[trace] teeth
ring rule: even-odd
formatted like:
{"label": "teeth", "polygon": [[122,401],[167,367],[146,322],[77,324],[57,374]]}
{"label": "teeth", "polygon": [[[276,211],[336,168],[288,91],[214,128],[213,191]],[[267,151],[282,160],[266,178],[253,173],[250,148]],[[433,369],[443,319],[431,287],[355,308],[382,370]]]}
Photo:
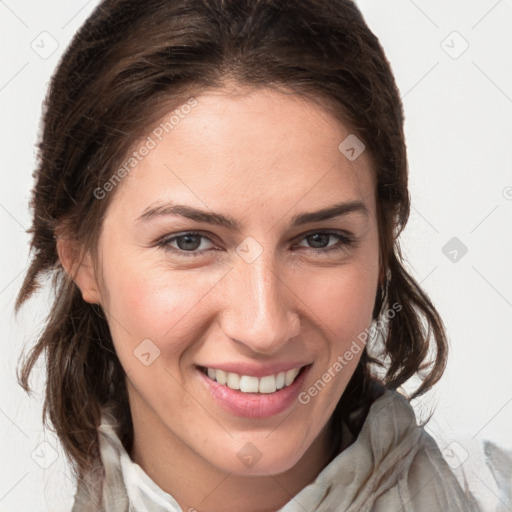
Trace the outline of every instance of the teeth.
{"label": "teeth", "polygon": [[300,370],[299,368],[295,368],[287,371],[285,377],[285,386],[289,386],[294,380],[298,374]]}
{"label": "teeth", "polygon": [[266,376],[261,378],[259,384],[259,392],[262,393],[272,393],[276,391],[276,380],[275,376],[271,375],[270,376]]}
{"label": "teeth", "polygon": [[228,373],[227,376],[227,386],[232,389],[236,390],[240,389],[240,377],[238,374],[234,373]]}
{"label": "teeth", "polygon": [[240,378],[240,391],[247,393],[254,393],[258,392],[258,387],[259,383],[257,377],[249,376],[245,376],[245,375]]}
{"label": "teeth", "polygon": [[208,377],[222,385],[226,385],[233,390],[239,390],[245,393],[258,393],[269,394],[288,386],[293,383],[300,371],[300,368],[296,368],[283,372],[279,372],[278,374],[265,376],[261,378],[253,376],[242,375],[217,369],[207,368]]}
{"label": "teeth", "polygon": [[221,370],[214,370],[212,371],[216,374],[212,377],[213,380],[217,380],[218,383],[224,385],[227,383],[227,375],[225,371]]}
{"label": "teeth", "polygon": [[285,385],[285,378],[286,372],[281,372],[277,374],[276,379],[276,387],[278,390],[283,388]]}

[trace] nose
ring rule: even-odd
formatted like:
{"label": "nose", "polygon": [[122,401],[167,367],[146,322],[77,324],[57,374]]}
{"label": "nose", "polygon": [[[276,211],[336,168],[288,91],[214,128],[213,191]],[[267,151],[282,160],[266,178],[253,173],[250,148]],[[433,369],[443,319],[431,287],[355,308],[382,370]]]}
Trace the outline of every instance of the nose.
{"label": "nose", "polygon": [[250,264],[241,259],[225,278],[223,294],[224,298],[224,307],[219,320],[223,332],[233,340],[244,345],[253,352],[265,355],[271,355],[279,352],[291,339],[300,333],[300,316],[297,307],[299,301],[292,291],[292,282],[287,282],[287,278],[272,262],[270,257],[264,257],[264,252],[261,256]]}

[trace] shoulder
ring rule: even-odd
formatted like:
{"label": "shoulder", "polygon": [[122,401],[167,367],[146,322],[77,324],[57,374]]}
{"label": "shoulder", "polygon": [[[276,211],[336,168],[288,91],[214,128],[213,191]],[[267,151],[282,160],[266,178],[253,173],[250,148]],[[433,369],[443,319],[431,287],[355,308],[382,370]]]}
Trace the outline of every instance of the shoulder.
{"label": "shoulder", "polygon": [[426,431],[423,426],[417,424],[414,411],[407,398],[396,391],[388,390],[372,404],[367,420],[363,428],[375,459],[380,461],[380,467],[375,469],[381,479],[388,481],[388,485],[383,485],[381,480],[375,491],[378,496],[374,504],[376,512],[388,510],[391,503],[415,511],[428,511],[432,510],[478,512],[479,508],[475,499],[467,489],[463,490],[448,464],[444,459],[436,442]]}
{"label": "shoulder", "polygon": [[324,482],[331,491],[326,498],[326,505],[338,507],[343,504],[345,512],[355,512],[361,510],[370,510],[374,512],[387,512],[391,510],[408,510],[412,512],[442,511],[447,512],[478,512],[479,508],[470,493],[463,491],[458,481],[443,457],[434,439],[417,423],[414,411],[407,398],[395,390],[385,389],[369,406],[361,428],[355,440],[336,457],[320,476],[318,483]]}

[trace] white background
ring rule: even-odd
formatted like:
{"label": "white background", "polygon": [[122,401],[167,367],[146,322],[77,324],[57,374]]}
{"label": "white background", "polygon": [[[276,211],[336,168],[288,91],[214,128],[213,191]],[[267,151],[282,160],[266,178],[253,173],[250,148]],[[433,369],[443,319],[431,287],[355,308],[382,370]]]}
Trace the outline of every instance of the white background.
{"label": "white background", "polygon": [[[404,103],[412,204],[411,217],[401,243],[410,270],[431,297],[447,327],[451,349],[448,369],[441,383],[415,406],[420,418],[428,406],[437,406],[428,428],[448,458],[458,458],[474,492],[488,510],[495,510],[497,498],[493,479],[478,459],[482,440],[489,439],[510,450],[512,446],[512,388],[511,384],[512,338],[512,0],[447,1],[443,0],[359,0],[358,4],[369,25],[379,39],[391,63]],[[1,140],[0,220],[2,244],[0,271],[1,356],[0,451],[0,512],[34,512],[70,510],[73,488],[65,460],[54,435],[41,426],[42,373],[32,381],[38,391],[30,399],[16,383],[16,365],[23,346],[30,344],[43,324],[48,304],[48,291],[43,289],[15,318],[13,311],[14,301],[28,263],[29,201],[41,107],[49,78],[72,35],[99,2],[0,0],[1,72],[0,76]],[[468,248],[468,252],[453,263],[441,250],[455,236]],[[49,52],[53,38],[58,46],[53,54],[40,56],[30,45],[42,45]]]}

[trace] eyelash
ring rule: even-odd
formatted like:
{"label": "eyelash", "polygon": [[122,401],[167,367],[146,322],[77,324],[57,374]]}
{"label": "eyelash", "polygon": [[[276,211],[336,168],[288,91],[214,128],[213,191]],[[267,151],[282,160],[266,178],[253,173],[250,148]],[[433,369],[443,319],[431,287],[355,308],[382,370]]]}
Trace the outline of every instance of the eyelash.
{"label": "eyelash", "polygon": [[[336,237],[341,244],[337,244],[324,248],[308,248],[303,248],[320,254],[338,252],[357,247],[357,241],[355,237],[349,234],[342,234],[338,232],[320,230],[307,233],[302,237],[300,241],[310,236],[317,234],[327,235]],[[160,239],[156,242],[156,246],[160,247],[167,251],[177,253],[186,257],[198,257],[204,252],[211,249],[207,249],[200,251],[195,250],[191,251],[187,251],[171,247],[170,243],[180,238],[188,236],[198,236],[208,240],[213,243],[208,237],[198,232],[185,232],[180,234],[170,236],[166,236]]]}

